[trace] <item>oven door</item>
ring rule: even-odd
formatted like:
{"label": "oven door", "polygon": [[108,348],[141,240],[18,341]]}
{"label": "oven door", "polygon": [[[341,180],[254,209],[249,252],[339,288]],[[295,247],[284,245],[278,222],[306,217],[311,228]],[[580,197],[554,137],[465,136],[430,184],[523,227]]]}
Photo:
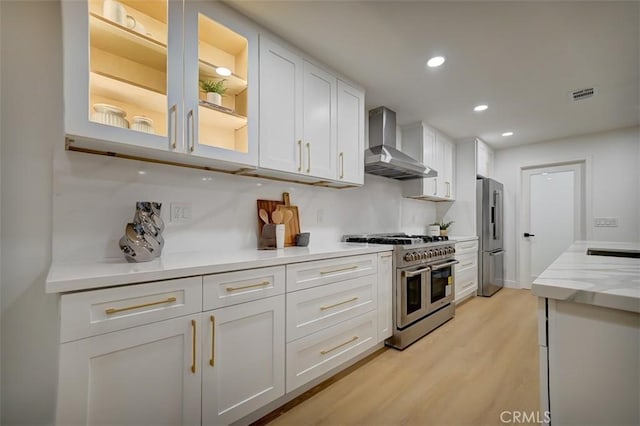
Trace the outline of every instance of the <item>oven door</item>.
{"label": "oven door", "polygon": [[431,268],[422,265],[414,267],[398,269],[396,273],[396,324],[397,328],[401,329],[416,321],[428,314],[428,297],[431,272]]}
{"label": "oven door", "polygon": [[455,264],[459,263],[456,259],[439,264],[431,265],[430,282],[428,298],[428,312],[432,312],[440,308],[453,302],[455,294]]}

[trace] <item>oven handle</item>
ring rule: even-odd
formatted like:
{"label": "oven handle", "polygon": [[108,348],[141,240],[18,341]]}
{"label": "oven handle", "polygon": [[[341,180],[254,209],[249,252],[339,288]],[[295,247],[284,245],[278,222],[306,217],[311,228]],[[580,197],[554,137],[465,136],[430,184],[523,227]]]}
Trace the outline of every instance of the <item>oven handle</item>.
{"label": "oven handle", "polygon": [[433,271],[437,270],[454,265],[459,263],[459,261],[457,260],[452,260],[452,261],[441,264],[436,265],[432,265],[431,268]]}
{"label": "oven handle", "polygon": [[412,272],[402,271],[402,275],[407,277],[411,277],[422,274],[423,273],[431,270],[430,266],[426,268],[421,269]]}

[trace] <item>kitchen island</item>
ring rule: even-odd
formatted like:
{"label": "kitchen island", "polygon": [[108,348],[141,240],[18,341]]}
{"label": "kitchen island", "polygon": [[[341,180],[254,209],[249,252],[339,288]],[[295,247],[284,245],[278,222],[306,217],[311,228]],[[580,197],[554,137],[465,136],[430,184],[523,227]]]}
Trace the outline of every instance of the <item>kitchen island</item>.
{"label": "kitchen island", "polygon": [[640,250],[640,243],[579,241],[575,243],[553,262],[533,283],[532,292],[540,298],[538,306],[541,391],[541,410],[553,425],[578,424],[640,424],[640,258],[587,255],[588,248],[609,249]]}

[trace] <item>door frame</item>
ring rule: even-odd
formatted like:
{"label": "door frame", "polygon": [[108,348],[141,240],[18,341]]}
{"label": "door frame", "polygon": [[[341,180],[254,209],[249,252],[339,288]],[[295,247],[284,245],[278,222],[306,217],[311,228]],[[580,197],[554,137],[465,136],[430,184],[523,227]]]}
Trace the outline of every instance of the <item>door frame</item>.
{"label": "door frame", "polygon": [[577,200],[577,207],[581,224],[576,225],[577,240],[589,239],[591,235],[591,229],[587,224],[591,219],[591,203],[590,190],[592,183],[590,179],[591,158],[578,159],[552,163],[524,165],[520,167],[518,187],[519,191],[517,214],[518,220],[516,226],[516,244],[518,279],[518,286],[529,290],[530,265],[528,261],[530,254],[529,245],[524,244],[524,232],[529,231],[528,226],[529,215],[528,204],[529,192],[524,190],[527,183],[526,174],[536,170],[555,172],[565,170],[574,170],[578,178],[574,196]]}

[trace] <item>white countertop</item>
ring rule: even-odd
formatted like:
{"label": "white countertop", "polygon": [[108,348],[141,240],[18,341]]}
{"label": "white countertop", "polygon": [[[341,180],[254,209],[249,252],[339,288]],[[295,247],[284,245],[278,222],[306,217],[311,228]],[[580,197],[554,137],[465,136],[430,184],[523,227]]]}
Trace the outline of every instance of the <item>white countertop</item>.
{"label": "white countertop", "polygon": [[476,235],[472,236],[449,236],[449,240],[455,242],[461,242],[477,240],[478,238],[478,236],[474,236]]}
{"label": "white countertop", "polygon": [[586,255],[587,248],[622,249],[640,250],[640,243],[587,241],[578,241],[557,258],[532,284],[532,293],[538,296],[553,299],[583,303],[634,312],[640,312],[640,259],[632,258]]}
{"label": "white countertop", "polygon": [[160,258],[145,263],[129,263],[123,258],[107,259],[97,262],[66,262],[52,263],[46,281],[46,293],[54,293],[74,291],[176,278],[271,266],[315,260],[347,256],[391,251],[393,247],[386,245],[351,243],[337,243],[329,245],[302,247],[291,247],[275,250],[259,250],[255,249],[224,251],[206,251],[163,254]]}

